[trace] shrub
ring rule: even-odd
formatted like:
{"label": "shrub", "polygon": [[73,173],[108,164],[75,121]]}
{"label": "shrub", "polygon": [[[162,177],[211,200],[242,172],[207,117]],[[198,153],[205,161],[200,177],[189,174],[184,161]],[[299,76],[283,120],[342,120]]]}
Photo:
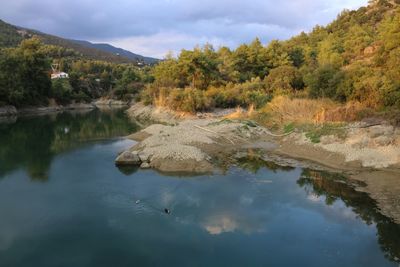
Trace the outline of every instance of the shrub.
{"label": "shrub", "polygon": [[262,107],[266,105],[271,99],[271,95],[269,95],[262,91],[246,91],[240,95],[241,99],[241,102],[246,106],[253,106],[257,109]]}
{"label": "shrub", "polygon": [[71,96],[72,88],[68,80],[69,79],[54,79],[56,80],[52,80],[51,95],[59,104],[65,104],[70,102],[71,100]]}
{"label": "shrub", "polygon": [[87,103],[91,101],[91,97],[86,94],[85,92],[81,91],[77,92],[72,92],[71,97],[71,99],[76,101],[77,102],[85,102]]}
{"label": "shrub", "polygon": [[212,86],[205,90],[190,88],[181,89],[177,88],[172,89],[163,87],[158,87],[154,85],[148,85],[140,95],[140,99],[146,104],[154,104],[158,106],[168,107],[174,110],[189,112],[193,112],[206,110],[217,107],[220,108],[230,108],[240,106],[245,107],[254,106],[255,108],[259,108],[263,106],[271,99],[271,95],[265,93],[265,84],[261,79],[257,78],[244,83],[238,84],[228,83],[227,85],[218,87]]}
{"label": "shrub", "polygon": [[265,84],[260,78],[256,78],[246,82],[245,83],[237,84],[228,83],[225,87],[211,87],[206,91],[205,95],[213,100],[215,107],[224,108],[230,108],[240,106],[244,107],[248,107],[252,105],[257,108],[259,108],[263,106],[271,99],[271,95],[265,92]]}
{"label": "shrub", "polygon": [[310,97],[314,98],[323,97],[321,98],[329,97],[327,98],[337,99],[338,95],[338,89],[340,85],[344,78],[344,73],[339,69],[330,65],[325,65],[318,68],[310,74],[306,75],[305,80],[306,85],[308,86],[309,90]]}
{"label": "shrub", "polygon": [[205,96],[204,91],[196,89],[190,88],[183,89],[172,89],[169,94],[167,98],[168,107],[178,111],[189,112],[193,113],[197,111],[202,111],[207,110],[211,108],[212,104],[211,100]]}
{"label": "shrub", "polygon": [[399,81],[395,82],[391,80],[387,79],[385,79],[383,83],[382,87],[380,91],[383,106],[400,108],[400,83]]}
{"label": "shrub", "polygon": [[225,87],[211,87],[204,93],[205,97],[209,98],[211,100],[214,107],[222,108],[226,108],[235,107],[239,105],[239,102],[237,96],[237,92],[234,91],[235,89],[229,85]]}
{"label": "shrub", "polygon": [[289,93],[295,90],[304,89],[304,84],[302,76],[298,69],[294,67],[290,66],[281,66],[270,71],[270,73],[265,79],[266,87],[267,91],[276,95]]}

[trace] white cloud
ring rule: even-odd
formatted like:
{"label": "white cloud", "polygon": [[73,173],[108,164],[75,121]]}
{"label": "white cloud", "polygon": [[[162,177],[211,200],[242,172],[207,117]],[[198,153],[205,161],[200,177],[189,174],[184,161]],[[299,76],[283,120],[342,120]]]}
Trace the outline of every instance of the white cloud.
{"label": "white cloud", "polygon": [[207,43],[211,43],[216,47],[224,45],[235,45],[231,42],[217,37],[197,36],[183,33],[171,32],[166,32],[162,33],[159,33],[152,35],[135,36],[117,39],[94,40],[101,42],[106,42],[118,47],[121,47],[139,54],[148,55],[159,58],[164,58],[167,53],[171,52],[175,55],[177,55],[181,49],[192,49],[194,46]]}
{"label": "white cloud", "polygon": [[135,0],[117,0],[113,1],[99,0],[75,0],[65,1],[43,0],[1,0],[0,18],[15,24],[70,38],[111,42],[133,52],[151,56],[163,57],[169,50],[177,52],[182,48],[191,48],[197,44],[211,43],[217,46],[223,44],[234,47],[240,43],[249,41],[258,35],[265,43],[275,38],[284,39],[303,30],[309,30],[316,24],[325,24],[333,20],[340,11],[345,8],[353,9],[366,4],[368,0],[282,0],[278,2],[273,0],[149,0],[145,1]]}

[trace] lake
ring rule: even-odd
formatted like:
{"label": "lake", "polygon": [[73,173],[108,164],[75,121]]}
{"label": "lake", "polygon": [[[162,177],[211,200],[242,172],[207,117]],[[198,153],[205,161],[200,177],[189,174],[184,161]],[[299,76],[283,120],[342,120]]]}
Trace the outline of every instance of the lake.
{"label": "lake", "polygon": [[305,169],[282,167],[270,162],[261,162],[251,157],[242,158],[237,165],[213,175],[193,176],[166,176],[152,170],[139,170],[135,168],[118,169],[114,164],[115,155],[135,143],[122,137],[139,129],[138,125],[129,121],[122,110],[102,112],[96,110],[85,113],[64,113],[55,115],[19,118],[13,122],[0,124],[0,266],[240,266],[364,266],[399,266],[400,250],[400,226],[378,212],[374,201],[364,193],[358,192],[341,175]]}

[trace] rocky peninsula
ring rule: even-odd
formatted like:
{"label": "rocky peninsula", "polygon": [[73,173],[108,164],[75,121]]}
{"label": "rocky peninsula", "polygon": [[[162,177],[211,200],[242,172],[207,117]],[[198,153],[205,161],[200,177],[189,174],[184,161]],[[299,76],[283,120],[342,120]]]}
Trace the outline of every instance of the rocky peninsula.
{"label": "rocky peninsula", "polygon": [[244,119],[231,119],[229,115],[235,110],[222,110],[211,113],[205,113],[192,115],[176,113],[162,108],[156,108],[138,103],[132,106],[127,112],[132,118],[145,122],[151,121],[156,122],[127,137],[138,142],[134,145],[116,157],[116,165],[135,165],[144,168],[153,168],[164,173],[211,173],[228,164],[234,164],[236,153],[258,150],[265,161],[276,161],[278,164],[323,169],[335,172],[340,172],[353,179],[364,182],[365,186],[359,186],[358,190],[367,192],[377,201],[377,205],[384,213],[400,223],[400,187],[398,186],[400,178],[400,129],[384,123],[376,125],[371,125],[367,122],[352,123],[344,127],[345,137],[340,138],[334,135],[322,136],[320,143],[314,143],[303,133],[294,130],[287,133],[278,134],[252,121]]}

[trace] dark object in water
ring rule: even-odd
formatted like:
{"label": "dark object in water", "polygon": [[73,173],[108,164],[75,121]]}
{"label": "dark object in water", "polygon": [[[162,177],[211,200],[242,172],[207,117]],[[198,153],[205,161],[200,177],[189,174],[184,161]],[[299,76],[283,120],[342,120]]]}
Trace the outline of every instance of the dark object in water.
{"label": "dark object in water", "polygon": [[166,208],[165,207],[164,211],[166,214],[170,214],[170,210]]}

